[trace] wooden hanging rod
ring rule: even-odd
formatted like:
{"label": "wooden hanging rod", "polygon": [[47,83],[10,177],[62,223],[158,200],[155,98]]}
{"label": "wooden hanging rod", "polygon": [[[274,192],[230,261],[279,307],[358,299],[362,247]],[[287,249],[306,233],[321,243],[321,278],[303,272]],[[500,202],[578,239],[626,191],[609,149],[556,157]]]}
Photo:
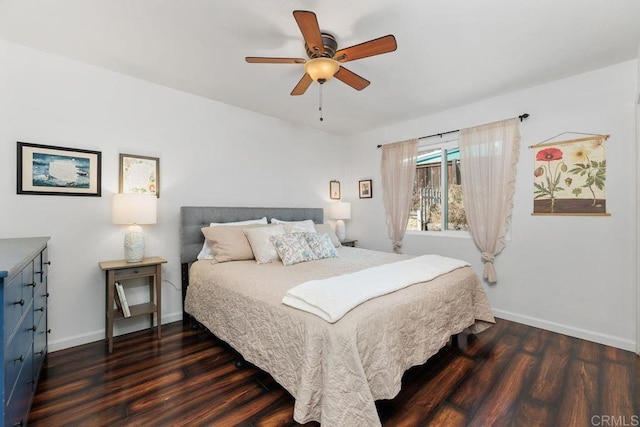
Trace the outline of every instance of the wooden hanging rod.
{"label": "wooden hanging rod", "polygon": [[[460,131],[460,129],[456,130],[452,130],[450,131],[433,134],[432,135],[422,136],[418,138],[419,140],[434,137],[441,137],[448,134],[455,133]],[[524,114],[518,116],[521,122],[530,116],[528,113],[522,113]],[[380,148],[384,145],[381,144],[376,146],[378,147],[376,148]]]}
{"label": "wooden hanging rod", "polygon": [[596,140],[601,139],[607,140],[611,136],[607,134],[603,135],[598,134],[594,134],[593,136],[567,140],[551,142],[545,142],[529,146],[529,148],[540,148],[549,146],[560,145],[571,143]]}

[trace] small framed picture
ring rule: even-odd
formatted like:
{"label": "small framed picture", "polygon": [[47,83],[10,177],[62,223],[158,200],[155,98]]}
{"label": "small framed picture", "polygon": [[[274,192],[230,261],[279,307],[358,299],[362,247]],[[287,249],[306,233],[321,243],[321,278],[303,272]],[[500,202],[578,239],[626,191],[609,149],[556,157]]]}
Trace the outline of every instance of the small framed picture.
{"label": "small framed picture", "polygon": [[17,194],[52,195],[90,196],[101,197],[101,152],[79,149],[17,142]]}
{"label": "small framed picture", "polygon": [[120,154],[119,191],[121,193],[154,194],[159,197],[159,158],[142,156],[127,154]]}
{"label": "small framed picture", "polygon": [[336,180],[331,180],[330,183],[330,198],[335,200],[339,200],[341,197],[340,182]]}
{"label": "small framed picture", "polygon": [[372,198],[372,180],[360,180],[359,183],[359,198]]}

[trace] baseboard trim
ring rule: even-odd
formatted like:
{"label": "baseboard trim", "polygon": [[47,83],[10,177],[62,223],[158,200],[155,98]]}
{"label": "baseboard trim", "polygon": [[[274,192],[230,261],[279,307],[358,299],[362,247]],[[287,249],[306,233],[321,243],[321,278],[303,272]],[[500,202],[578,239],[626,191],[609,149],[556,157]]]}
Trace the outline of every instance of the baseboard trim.
{"label": "baseboard trim", "polygon": [[[90,343],[105,340],[105,329],[99,330],[58,340],[50,340],[48,343],[48,352],[53,352]],[[148,317],[144,319],[140,319],[140,322],[120,328],[113,332],[116,337],[117,336],[142,330],[149,326]],[[162,325],[182,320],[182,312],[178,312],[162,316]]]}
{"label": "baseboard trim", "polygon": [[501,310],[497,309],[493,309],[495,317],[523,324],[582,339],[630,351],[635,352],[636,348],[636,342],[612,335],[598,333],[591,331],[573,327],[532,317]]}

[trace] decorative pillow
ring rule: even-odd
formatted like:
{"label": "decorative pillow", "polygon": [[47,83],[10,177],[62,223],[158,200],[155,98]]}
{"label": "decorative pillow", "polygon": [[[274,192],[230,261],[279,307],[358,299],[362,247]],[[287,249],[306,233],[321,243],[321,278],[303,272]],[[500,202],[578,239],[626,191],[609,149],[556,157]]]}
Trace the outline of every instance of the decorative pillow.
{"label": "decorative pillow", "polygon": [[255,259],[248,240],[242,229],[260,227],[261,223],[252,225],[238,226],[225,226],[223,225],[211,227],[206,227],[201,229],[205,237],[207,243],[210,247],[214,255],[213,257],[217,262],[222,262]]}
{"label": "decorative pillow", "polygon": [[332,242],[335,248],[341,246],[340,240],[338,238],[330,224],[316,224],[315,229],[317,233],[324,233],[328,235]]}
{"label": "decorative pillow", "polygon": [[330,258],[339,256],[337,251],[329,236],[324,233],[319,233],[303,233],[304,238],[309,246],[317,257],[319,259]]}
{"label": "decorative pillow", "polygon": [[287,266],[299,263],[318,259],[313,250],[310,248],[305,239],[303,233],[297,232],[269,237],[279,255],[284,265]]}
{"label": "decorative pillow", "polygon": [[243,231],[249,242],[257,263],[262,264],[278,261],[280,258],[273,244],[270,240],[270,237],[285,234],[285,230],[283,226],[278,224],[274,224],[255,228],[246,228]]}
{"label": "decorative pillow", "polygon": [[287,233],[300,232],[314,232],[316,231],[312,220],[294,221],[283,221],[273,218],[271,220],[271,224],[281,224],[284,226]]}
{"label": "decorative pillow", "polygon": [[[210,227],[220,226],[223,225],[227,226],[236,225],[265,224],[268,224],[266,216],[262,218],[254,220],[241,221],[237,222],[221,223],[211,223]],[[197,257],[198,260],[205,259],[213,259],[213,255],[209,246],[205,239],[205,241],[201,250]]]}

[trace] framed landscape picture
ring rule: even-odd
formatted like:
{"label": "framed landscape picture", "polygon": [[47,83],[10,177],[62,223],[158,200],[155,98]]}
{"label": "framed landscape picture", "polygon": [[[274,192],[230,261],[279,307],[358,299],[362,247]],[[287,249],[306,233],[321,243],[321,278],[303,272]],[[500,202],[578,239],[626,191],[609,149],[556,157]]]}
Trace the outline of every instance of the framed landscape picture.
{"label": "framed landscape picture", "polygon": [[153,194],[159,197],[159,158],[142,156],[127,154],[120,154],[119,193]]}
{"label": "framed landscape picture", "polygon": [[79,149],[18,142],[17,147],[17,194],[57,195],[90,196],[101,197],[101,152]]}
{"label": "framed landscape picture", "polygon": [[372,198],[372,180],[360,180],[359,183],[359,198]]}

